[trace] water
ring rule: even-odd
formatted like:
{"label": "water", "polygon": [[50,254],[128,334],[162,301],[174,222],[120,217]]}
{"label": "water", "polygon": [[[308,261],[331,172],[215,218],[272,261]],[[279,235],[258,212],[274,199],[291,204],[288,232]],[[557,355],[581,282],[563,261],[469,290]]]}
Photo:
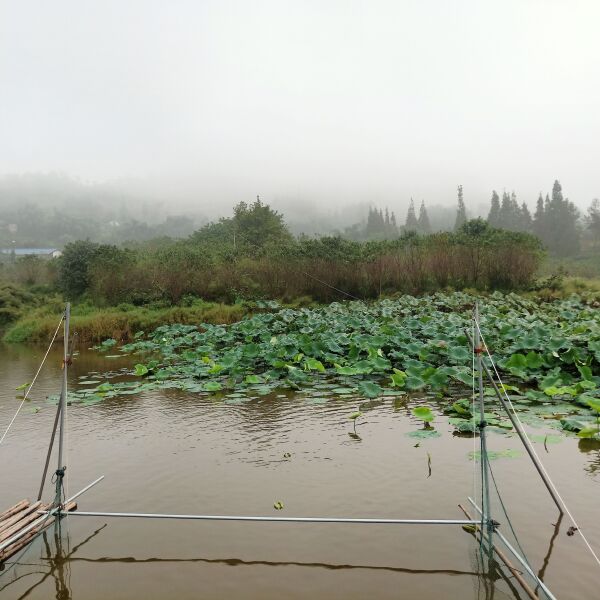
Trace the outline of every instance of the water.
{"label": "water", "polygon": [[[464,518],[457,505],[474,493],[473,439],[453,436],[446,417],[438,413],[434,425],[444,435],[434,439],[417,439],[406,434],[421,427],[404,401],[373,403],[357,423],[357,437],[347,416],[357,409],[356,401],[301,398],[290,394],[231,404],[169,390],[113,399],[91,406],[71,406],[68,413],[68,487],[71,494],[103,474],[106,479],[79,499],[80,510],[178,513],[409,518]],[[515,598],[508,583],[499,579],[494,585],[482,575],[477,544],[460,526],[357,525],[158,521],[72,517],[63,526],[63,542],[57,544],[51,530],[0,573],[0,597],[42,599],[196,599],[413,598],[426,599]],[[579,535],[568,537],[565,518],[556,534],[557,511],[523,451],[521,457],[494,460],[494,472],[519,538],[536,571],[544,567],[544,579],[558,598],[597,598],[600,571],[585,550]],[[59,391],[60,354],[52,355],[21,415],[0,449],[2,459],[1,510],[37,492],[55,409],[44,398]],[[567,437],[560,444],[537,445],[545,464],[589,539],[600,547],[600,520],[598,516],[600,450]],[[2,432],[17,407],[14,388],[32,378],[43,352],[40,348],[8,347],[0,348],[0,421]],[[70,385],[76,387],[79,375],[118,368],[124,363],[83,350],[70,372]],[[491,433],[489,443],[491,450],[519,449],[518,439]],[[503,532],[510,530],[496,502],[494,510]],[[276,500],[284,504],[282,511],[274,510]],[[46,499],[51,497],[51,485],[46,486]]]}

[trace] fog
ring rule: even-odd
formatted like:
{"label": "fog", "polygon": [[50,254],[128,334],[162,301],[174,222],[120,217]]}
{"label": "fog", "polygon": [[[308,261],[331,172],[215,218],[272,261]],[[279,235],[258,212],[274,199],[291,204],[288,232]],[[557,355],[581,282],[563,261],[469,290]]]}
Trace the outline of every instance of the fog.
{"label": "fog", "polygon": [[208,214],[222,213],[236,202],[260,197],[278,206],[336,212],[349,205],[372,203],[402,211],[411,196],[430,205],[455,203],[457,184],[463,184],[467,206],[476,213],[494,190],[513,190],[530,205],[559,178],[566,195],[583,209],[599,192],[597,148],[600,119],[600,4],[596,0],[568,2],[555,0],[489,2],[405,1],[172,1],[0,0],[0,175],[31,172],[60,172],[88,183],[106,182],[129,193],[156,198],[180,208],[193,205]]}

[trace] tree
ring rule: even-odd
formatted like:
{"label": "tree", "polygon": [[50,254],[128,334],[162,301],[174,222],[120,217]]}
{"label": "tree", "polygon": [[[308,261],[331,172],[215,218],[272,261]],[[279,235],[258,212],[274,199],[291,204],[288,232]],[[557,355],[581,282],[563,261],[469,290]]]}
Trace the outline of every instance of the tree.
{"label": "tree", "polygon": [[293,238],[283,220],[283,216],[265,204],[257,197],[256,201],[251,204],[241,202],[234,207],[234,215],[229,218],[222,218],[217,222],[209,223],[191,235],[189,241],[197,245],[202,245],[213,254],[217,253],[232,259],[237,255],[256,255],[263,251],[265,247],[275,244],[285,244],[291,242]]}
{"label": "tree", "polygon": [[78,298],[91,288],[93,267],[98,268],[110,278],[117,267],[121,265],[128,260],[129,252],[112,245],[100,245],[87,240],[73,242],[66,245],[59,260],[58,279],[58,286],[69,300]]}
{"label": "tree", "polygon": [[417,231],[419,228],[418,220],[417,219],[413,200],[411,197],[405,224],[405,231]]}
{"label": "tree", "polygon": [[421,233],[426,234],[431,234],[431,227],[427,211],[423,199],[422,201],[419,212],[418,223],[418,229]]}
{"label": "tree", "polygon": [[234,231],[236,238],[252,252],[260,249],[269,244],[287,242],[291,241],[292,237],[285,224],[282,215],[261,202],[259,196],[251,205],[241,202],[235,206],[233,220]]}
{"label": "tree", "polygon": [[497,192],[493,189],[492,195],[490,209],[487,220],[490,226],[496,228],[500,226],[500,200]]}
{"label": "tree", "polygon": [[69,300],[74,299],[80,296],[88,289],[89,283],[89,268],[92,261],[98,250],[98,245],[88,240],[72,242],[66,245],[59,260],[58,282],[59,287]]}
{"label": "tree", "polygon": [[397,229],[395,216],[393,212],[390,213],[386,206],[385,213],[384,236],[385,239],[395,239],[398,235],[398,229]]}
{"label": "tree", "polygon": [[590,235],[595,245],[600,242],[600,200],[594,199],[588,209],[585,220],[586,228]]}
{"label": "tree", "polygon": [[461,228],[467,221],[466,207],[465,206],[463,196],[463,186],[459,184],[458,189],[458,200],[456,216],[455,224],[454,229],[457,230]]}
{"label": "tree", "polygon": [[533,220],[531,214],[526,203],[523,202],[520,209],[521,213],[521,225],[518,231],[531,232],[532,228]]}
{"label": "tree", "polygon": [[544,200],[541,192],[540,191],[537,201],[536,206],[536,210],[533,217],[532,230],[535,235],[541,239],[545,238],[544,237]]}
{"label": "tree", "polygon": [[542,239],[551,251],[560,256],[566,256],[576,254],[579,249],[580,233],[578,229],[579,212],[573,203],[563,197],[562,188],[558,180],[554,182],[551,198],[547,197],[544,208],[544,234]]}

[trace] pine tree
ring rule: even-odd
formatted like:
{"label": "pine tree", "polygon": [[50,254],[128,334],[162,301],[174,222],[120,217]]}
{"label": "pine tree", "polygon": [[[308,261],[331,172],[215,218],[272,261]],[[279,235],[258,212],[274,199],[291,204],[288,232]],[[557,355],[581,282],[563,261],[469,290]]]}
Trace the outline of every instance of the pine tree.
{"label": "pine tree", "polygon": [[395,239],[398,235],[395,219],[393,212],[391,214],[388,208],[386,206],[385,213],[385,225],[384,223],[385,231],[385,239]]}
{"label": "pine tree", "polygon": [[544,223],[542,240],[552,252],[561,256],[573,255],[579,251],[580,233],[578,227],[579,212],[573,203],[563,197],[561,184],[556,180],[553,186],[551,198],[547,196],[544,205]]}
{"label": "pine tree", "polygon": [[544,200],[541,192],[540,191],[537,201],[536,206],[536,210],[533,217],[532,229],[533,233],[541,239],[545,238],[544,237]]}
{"label": "pine tree", "polygon": [[376,212],[373,208],[369,207],[369,210],[367,219],[367,223],[365,231],[365,237],[370,240],[376,233],[377,228],[376,217]]}
{"label": "pine tree", "polygon": [[531,232],[532,230],[533,220],[530,212],[526,203],[523,202],[520,209],[521,217],[521,225],[520,230],[526,232]]}
{"label": "pine tree", "polygon": [[498,226],[499,228],[508,229],[510,222],[511,206],[510,197],[508,193],[504,190],[500,208],[499,213]]}
{"label": "pine tree", "polygon": [[598,199],[594,199],[588,209],[587,214],[585,219],[586,227],[591,236],[593,244],[596,245],[600,242],[600,202]]}
{"label": "pine tree", "polygon": [[493,189],[492,195],[490,209],[487,220],[490,226],[496,228],[500,227],[500,201],[497,192]]}
{"label": "pine tree", "polygon": [[454,229],[457,230],[464,225],[467,221],[466,207],[465,206],[463,196],[463,186],[459,184],[458,189],[458,200],[456,217]]}
{"label": "pine tree", "polygon": [[414,202],[412,198],[411,198],[409,206],[405,223],[405,231],[418,231],[419,227],[415,211]]}
{"label": "pine tree", "polygon": [[431,228],[429,219],[427,211],[425,205],[424,200],[422,200],[419,213],[418,222],[418,229],[420,233],[427,234],[431,234]]}
{"label": "pine tree", "polygon": [[510,213],[509,220],[508,229],[512,231],[522,231],[523,227],[521,221],[521,208],[518,203],[516,194],[513,190],[510,197]]}

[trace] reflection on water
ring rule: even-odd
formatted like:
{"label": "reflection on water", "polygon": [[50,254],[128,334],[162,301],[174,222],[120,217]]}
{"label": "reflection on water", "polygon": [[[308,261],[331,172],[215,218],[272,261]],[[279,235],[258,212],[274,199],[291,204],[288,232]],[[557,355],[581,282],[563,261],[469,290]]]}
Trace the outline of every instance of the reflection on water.
{"label": "reflection on water", "polygon": [[593,475],[600,469],[600,441],[591,439],[580,439],[578,445],[581,452],[587,455],[588,462],[585,468],[587,472]]}
{"label": "reflection on water", "polygon": [[[417,438],[407,435],[422,427],[402,399],[360,403],[361,417],[354,431],[349,415],[357,410],[357,401],[334,399],[316,402],[310,395],[289,393],[233,402],[168,390],[110,399],[91,406],[73,405],[68,412],[68,488],[72,494],[103,473],[107,479],[79,499],[81,510],[223,514],[272,515],[274,501],[283,501],[283,515],[410,518],[462,518],[457,506],[472,494],[478,465],[467,458],[474,448],[472,438],[453,435],[446,417],[438,411],[433,425],[442,435],[436,438]],[[186,523],[66,518],[61,535],[50,529],[0,573],[0,592],[8,598],[96,600],[102,598],[185,599],[366,598],[518,598],[524,595],[494,562],[483,559],[477,541],[460,527],[362,526],[229,523]],[[541,574],[558,597],[594,597],[598,580],[577,536],[566,537],[553,505],[525,456],[494,461],[494,473],[519,538],[535,571]],[[0,509],[36,494],[56,407],[45,399],[59,390],[60,354],[57,350],[2,448],[3,478],[11,484],[0,486]],[[596,498],[600,448],[569,437],[544,454],[545,463],[590,540],[600,540]],[[8,422],[16,407],[14,388],[31,378],[41,356],[40,349],[20,347],[0,350],[0,423]],[[71,369],[70,386],[76,388],[79,376],[118,370],[130,359],[110,359],[82,350]],[[500,452],[520,447],[515,437],[491,433],[490,448]],[[509,535],[509,525],[498,515],[504,535]],[[496,500],[494,515],[503,514]]]}

